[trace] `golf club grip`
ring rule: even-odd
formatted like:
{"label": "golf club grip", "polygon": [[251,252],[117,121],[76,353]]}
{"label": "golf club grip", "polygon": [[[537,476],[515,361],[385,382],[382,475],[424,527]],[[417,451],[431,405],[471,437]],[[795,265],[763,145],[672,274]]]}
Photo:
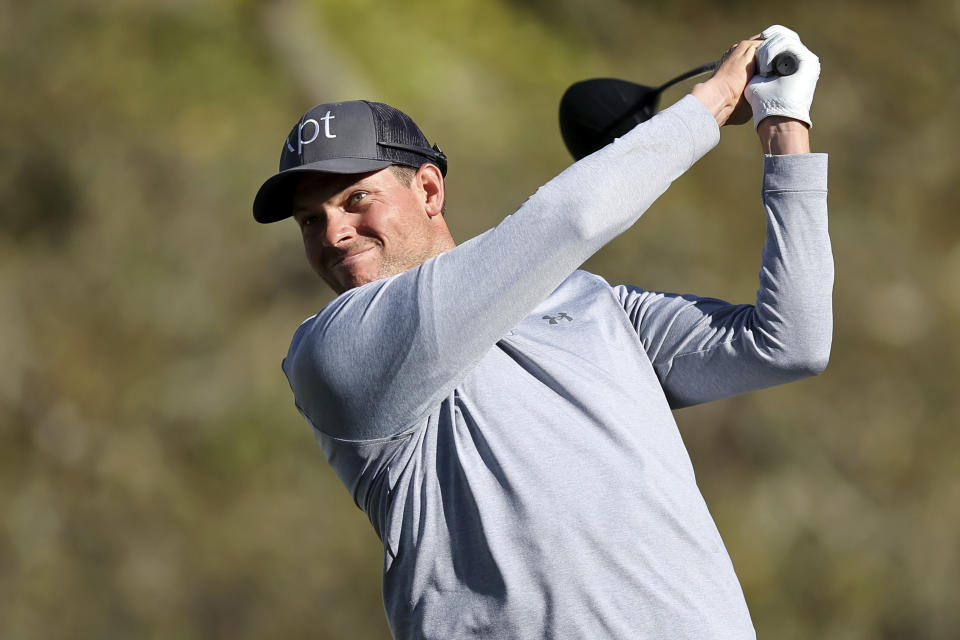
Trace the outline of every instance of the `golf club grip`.
{"label": "golf club grip", "polygon": [[785,51],[775,56],[771,63],[771,73],[780,76],[789,76],[796,72],[799,63],[796,55],[788,51]]}

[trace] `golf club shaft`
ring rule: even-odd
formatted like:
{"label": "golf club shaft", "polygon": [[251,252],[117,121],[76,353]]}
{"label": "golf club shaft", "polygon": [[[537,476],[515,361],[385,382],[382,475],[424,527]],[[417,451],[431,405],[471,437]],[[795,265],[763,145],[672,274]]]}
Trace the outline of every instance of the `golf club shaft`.
{"label": "golf club shaft", "polygon": [[[649,88],[637,102],[619,116],[615,118],[599,131],[594,134],[595,138],[602,140],[612,139],[613,132],[622,127],[624,123],[631,119],[638,123],[642,122],[653,115],[660,95],[664,90],[680,82],[716,70],[720,65],[720,59],[699,66],[670,80],[655,88]],[[771,62],[771,75],[788,76],[796,72],[798,64],[797,56],[786,50],[775,57]],[[575,153],[573,157],[582,157]]]}
{"label": "golf club shaft", "polygon": [[[775,57],[771,64],[771,71],[773,75],[784,76],[792,75],[797,69],[798,63],[796,56],[790,52],[782,52]],[[712,62],[706,63],[668,81],[656,89],[658,93],[682,81],[717,69],[721,62],[718,60]]]}
{"label": "golf club shaft", "polygon": [[668,81],[655,89],[658,94],[671,86],[687,79],[709,72],[716,70],[721,62],[719,60],[703,64]]}

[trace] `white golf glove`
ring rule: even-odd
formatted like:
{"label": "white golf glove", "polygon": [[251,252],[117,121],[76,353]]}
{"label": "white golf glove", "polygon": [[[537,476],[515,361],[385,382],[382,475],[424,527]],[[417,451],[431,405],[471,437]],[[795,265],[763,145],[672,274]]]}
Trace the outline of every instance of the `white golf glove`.
{"label": "white golf glove", "polygon": [[[756,58],[757,72],[745,87],[744,96],[752,108],[755,130],[763,119],[769,116],[784,116],[805,122],[808,126],[812,126],[809,112],[820,71],[819,58],[803,45],[795,32],[783,26],[775,25],[761,32],[765,40],[758,49]],[[772,75],[772,63],[775,57],[786,50],[796,55],[798,64],[797,71],[789,76]]]}

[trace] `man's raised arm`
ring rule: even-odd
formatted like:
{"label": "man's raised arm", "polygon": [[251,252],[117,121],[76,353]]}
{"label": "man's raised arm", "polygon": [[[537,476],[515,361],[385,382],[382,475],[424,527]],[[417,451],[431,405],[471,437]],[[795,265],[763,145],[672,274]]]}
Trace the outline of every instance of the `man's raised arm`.
{"label": "man's raised arm", "polygon": [[732,305],[715,299],[654,293],[628,287],[614,289],[639,333],[672,406],[681,407],[795,380],[821,372],[826,365],[831,347],[833,264],[827,217],[827,155],[810,153],[809,111],[820,68],[818,59],[802,45],[795,33],[778,25],[763,33],[775,46],[757,56],[768,61],[787,46],[798,57],[798,73],[786,78],[755,76],[747,89],[764,158],[762,200],[767,219],[766,238],[755,305]]}
{"label": "man's raised arm", "polygon": [[407,272],[348,291],[302,325],[294,339],[284,366],[300,408],[316,428],[334,437],[369,439],[394,435],[414,425],[454,387],[477,361],[504,335],[598,249],[632,225],[662,192],[718,141],[719,133],[712,115],[695,98],[687,97],[614,143],[568,168],[541,188],[515,212],[494,228]]}
{"label": "man's raised arm", "polygon": [[547,183],[497,227],[402,274],[373,282],[345,293],[299,328],[284,365],[299,407],[317,429],[331,436],[352,439],[388,438],[415,425],[448,394],[491,347],[598,249],[631,226],[667,187],[718,142],[720,125],[732,114],[752,73],[756,41],[744,41],[731,49],[714,78],[700,86],[702,95],[688,96],[608,146],[578,162]]}

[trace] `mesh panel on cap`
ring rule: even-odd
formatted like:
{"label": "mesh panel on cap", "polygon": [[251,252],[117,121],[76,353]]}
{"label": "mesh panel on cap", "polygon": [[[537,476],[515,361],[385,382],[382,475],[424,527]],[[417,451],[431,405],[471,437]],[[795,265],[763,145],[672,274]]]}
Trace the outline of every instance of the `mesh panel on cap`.
{"label": "mesh panel on cap", "polygon": [[[426,150],[430,150],[430,144],[425,136],[412,119],[401,111],[386,104],[377,102],[367,102],[374,114],[374,119],[377,129],[377,138],[380,142],[410,145],[420,147]],[[380,146],[378,151],[381,158],[414,167],[418,167],[429,161],[427,157],[411,152],[388,147]]]}

